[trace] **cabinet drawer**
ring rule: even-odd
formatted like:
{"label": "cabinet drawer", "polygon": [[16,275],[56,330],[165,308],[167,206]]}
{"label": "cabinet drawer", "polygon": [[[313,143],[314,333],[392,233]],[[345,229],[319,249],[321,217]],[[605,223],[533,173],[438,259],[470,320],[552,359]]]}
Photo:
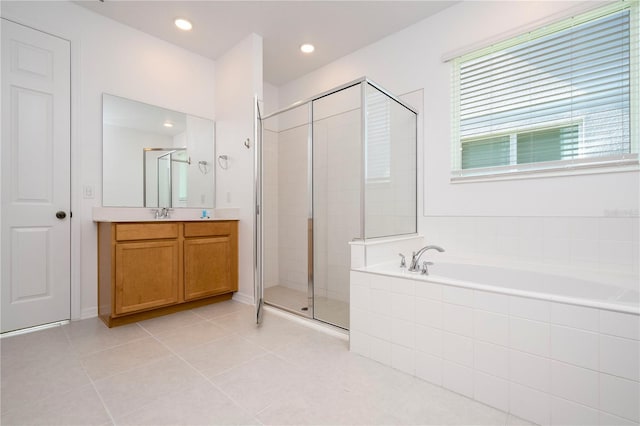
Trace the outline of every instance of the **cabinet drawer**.
{"label": "cabinet drawer", "polygon": [[178,223],[146,223],[142,224],[138,223],[132,223],[130,224],[116,224],[116,231],[115,233],[117,241],[145,240],[152,239],[159,239],[178,238]]}
{"label": "cabinet drawer", "polygon": [[219,221],[217,222],[199,222],[194,223],[188,222],[184,224],[184,236],[188,237],[215,236],[220,235],[230,235],[236,222],[226,221]]}

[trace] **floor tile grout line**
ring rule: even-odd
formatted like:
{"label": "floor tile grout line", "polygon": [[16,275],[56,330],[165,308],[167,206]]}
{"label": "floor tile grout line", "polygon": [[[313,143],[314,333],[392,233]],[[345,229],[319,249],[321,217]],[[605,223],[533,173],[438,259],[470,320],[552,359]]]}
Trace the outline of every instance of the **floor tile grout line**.
{"label": "floor tile grout line", "polygon": [[[104,380],[110,378],[144,367],[166,360],[177,357],[174,353],[171,353],[166,356],[159,358],[153,360],[148,363],[135,366],[111,375],[98,379],[98,381]],[[154,401],[150,401],[150,402],[143,404],[135,409],[124,413],[123,418],[136,412],[140,408],[151,404]],[[96,390],[102,401],[102,396],[96,386]],[[117,425],[117,421],[113,420],[113,425]]]}
{"label": "floor tile grout line", "polygon": [[127,373],[140,368],[159,362],[165,360],[169,359],[174,355],[170,353],[171,354],[166,354],[159,357],[148,360],[140,364],[134,365],[123,370],[118,371],[96,379],[89,378],[98,382],[104,380],[109,379],[122,374]]}
{"label": "floor tile grout line", "polygon": [[[65,330],[65,334],[72,348],[76,354],[80,359],[85,357],[91,355],[111,349],[123,346],[127,344],[131,343],[147,338],[148,336],[137,337],[126,341],[122,343],[120,343],[97,350],[85,353],[80,353],[77,349],[77,345],[73,341],[72,337]],[[107,328],[105,330],[112,330],[113,328],[109,327],[100,320],[100,324]],[[146,332],[146,330],[137,323],[134,323],[138,328]],[[69,327],[73,323],[70,323],[62,327]]]}
{"label": "floor tile grout line", "polygon": [[[189,367],[188,369],[184,369],[185,373],[191,370],[195,370],[197,375],[196,377],[194,374],[194,380],[190,382],[188,381],[184,381],[185,385],[173,387],[168,387],[168,392],[161,395],[171,394],[173,392],[179,393],[181,389],[188,389],[189,387],[193,388],[192,384],[195,382],[199,383],[197,386],[207,385],[212,386],[212,390],[214,389],[218,391],[230,401],[229,408],[235,407],[239,407],[238,409],[247,416],[247,421],[253,421],[260,424],[274,424],[273,420],[265,419],[262,422],[257,416],[264,416],[265,410],[267,410],[271,407],[277,406],[277,401],[287,401],[281,399],[273,401],[258,411],[252,416],[248,411],[241,407],[235,399],[230,397],[221,387],[225,384],[217,385],[213,380],[218,380],[217,376],[211,376],[211,380],[206,376],[207,370],[203,368],[202,373],[191,363],[182,356],[176,352],[180,350],[179,346],[175,351],[167,347],[168,351],[167,357],[165,357],[151,361],[150,363],[142,364],[142,369],[146,365],[153,365],[157,362],[161,362],[168,357],[172,357],[175,361],[179,360],[186,363]],[[246,337],[244,336],[254,336],[251,334],[247,334],[250,329],[243,326],[239,329],[243,334],[232,332],[228,336],[235,336],[241,341],[247,341],[260,350],[262,353],[248,360],[242,362],[242,363],[226,369],[216,374],[223,374],[251,363],[262,358],[270,355],[280,360],[288,366],[295,365],[295,350],[293,352],[289,351],[284,351],[282,350],[290,347],[294,349],[298,345],[304,345],[308,343],[316,342],[319,346],[317,350],[321,350],[322,345],[324,347],[323,340],[317,340],[311,336],[308,339],[303,336],[298,337],[293,341],[289,341],[289,342],[271,349],[262,346]],[[102,384],[101,380],[94,380],[89,376],[89,382],[82,386],[87,386],[86,390],[90,389],[87,385],[91,384],[99,397],[107,415],[104,419],[109,418],[113,424],[117,424],[113,418],[113,416],[106,405],[102,394],[96,389]],[[126,422],[126,418],[128,418],[141,407],[147,407],[152,402],[148,402],[143,404],[139,404],[134,408],[127,412],[126,416],[119,420],[121,422]],[[503,424],[509,424],[510,419],[516,419],[517,417],[505,412],[506,415],[504,423],[501,419],[494,419],[497,420],[494,424],[498,425]],[[163,346],[163,343],[160,338],[150,333],[142,327],[141,328],[155,340]],[[408,417],[403,422],[408,424],[415,423],[416,418],[412,418]],[[270,333],[267,333],[267,335],[262,337],[267,337],[266,343],[272,342]],[[67,334],[67,338],[63,340],[67,344],[64,346],[68,348],[69,338]],[[70,392],[74,391],[78,392],[78,389],[85,389],[83,388],[74,387]],[[151,401],[158,401],[158,398],[165,398],[162,396],[151,399]],[[291,360],[284,358],[284,355],[291,355]],[[479,405],[495,409],[480,402]],[[461,397],[468,400],[468,397],[455,394]],[[204,377],[204,381],[199,380],[197,377]],[[443,390],[445,390],[440,386],[435,386]],[[240,396],[238,400],[242,400],[242,396]],[[418,381],[422,382],[422,380],[415,379]],[[272,323],[273,326],[278,324]],[[237,326],[235,330],[239,330]],[[105,394],[105,398],[109,395]],[[384,409],[389,411],[389,408]],[[141,368],[140,367],[133,367],[135,368]],[[215,345],[211,346],[215,348]],[[281,419],[281,417],[276,417]]]}
{"label": "floor tile grout line", "polygon": [[[271,355],[290,366],[297,369],[303,368],[303,366],[295,363],[285,358],[275,350],[301,343],[299,341],[289,342],[274,349],[271,349],[247,338],[238,333],[234,333],[239,337],[243,338],[247,342],[257,346],[265,351],[265,353],[252,358],[239,364],[224,370],[216,375],[221,375],[238,367],[246,365],[259,359]],[[254,417],[256,417],[271,407],[274,403],[271,403],[257,412]],[[311,332],[317,332],[317,330],[307,328],[305,329]],[[219,387],[214,383],[213,383],[215,387]],[[303,338],[298,340],[304,340]]]}
{"label": "floor tile grout line", "polygon": [[[86,356],[126,345],[137,341],[141,341],[150,337],[154,340],[159,343],[169,351],[167,355],[153,360],[149,363],[144,363],[110,375],[97,379],[93,379],[89,374],[86,367],[82,361],[83,356],[77,351],[77,346],[73,344],[72,338],[62,326],[60,328],[65,344],[66,349],[68,349],[70,355],[74,357],[86,378],[88,382],[80,386],[74,387],[64,393],[69,393],[90,385],[98,397],[111,423],[116,424],[115,420],[95,382],[112,377],[157,362],[175,356],[187,364],[192,369],[193,369],[216,389],[218,390],[237,406],[242,412],[248,412],[218,386],[201,373],[191,364],[170,348],[161,341],[146,328],[136,323],[147,335],[110,347],[83,355]],[[231,335],[235,335],[248,343],[254,344],[244,337],[228,329],[224,329],[230,333],[224,337]],[[46,401],[55,395],[49,395],[34,402]],[[266,355],[266,353],[262,353],[251,359],[255,359]],[[11,409],[2,414],[7,415],[15,410]],[[207,320],[204,320],[217,327],[224,328]],[[251,417],[260,423],[255,417],[247,413]]]}
{"label": "floor tile grout line", "polygon": [[[82,370],[89,382],[88,384],[85,384],[69,390],[62,395],[68,394],[82,388],[90,385],[98,397],[102,405],[102,406],[110,420],[115,426],[115,423],[110,411],[106,405],[102,397],[98,391],[93,380],[87,371],[78,353],[77,353],[69,335],[64,329],[64,326],[61,326],[61,330],[71,350],[77,357],[78,365]],[[35,403],[44,402],[57,396],[56,394],[53,394],[35,401],[30,402]],[[16,407],[2,414],[3,417],[20,407]]]}
{"label": "floor tile grout line", "polygon": [[[90,356],[103,352],[114,349],[119,348],[128,344],[138,342],[140,341],[148,338],[148,336],[143,336],[138,338],[137,338],[121,343],[111,346],[98,350],[86,353],[86,354],[77,353],[80,358],[84,358]],[[76,346],[72,345],[75,351]]]}
{"label": "floor tile grout line", "polygon": [[[102,396],[98,390],[96,385],[93,379],[89,374],[84,364],[80,358],[78,361],[83,371],[87,377],[92,388],[99,399],[112,424],[114,425],[116,424],[113,416]],[[65,334],[70,345],[73,349],[73,345],[71,341],[71,337],[65,332]]]}
{"label": "floor tile grout line", "polygon": [[[79,361],[83,369],[91,381],[95,380],[98,381],[113,377],[120,374],[128,372],[146,365],[151,364],[164,359],[169,358],[172,354],[166,354],[143,362],[120,371],[95,379],[90,376],[85,367],[83,360],[86,357],[80,357]],[[119,345],[114,346],[100,351],[92,352],[93,355],[110,350],[119,348],[135,342],[140,342],[151,337],[151,338],[157,342],[158,340],[145,329],[143,327],[143,331],[147,332],[148,336],[143,337],[132,340]]]}
{"label": "floor tile grout line", "polygon": [[[210,321],[232,315],[242,311],[243,308],[240,308],[240,309],[223,314],[218,316],[208,317],[203,316],[203,315],[196,312],[193,312],[194,314],[207,321]],[[193,310],[198,309],[197,307]],[[210,306],[212,305],[207,305]]]}
{"label": "floor tile grout line", "polygon": [[229,312],[229,313],[211,318],[207,318],[193,311],[198,308],[196,308],[182,312],[189,312],[194,315],[198,317],[201,321],[197,321],[189,324],[179,326],[167,332],[163,333],[154,333],[141,323],[145,321],[135,323],[151,336],[160,336],[163,334],[168,334],[194,325],[208,322],[222,329],[227,330],[227,328],[215,323],[214,321],[221,318],[235,314],[242,311],[242,308],[235,311]]}
{"label": "floor tile grout line", "polygon": [[1,417],[11,414],[18,409],[25,408],[22,406],[27,404],[31,405],[40,403],[45,402],[57,396],[69,394],[80,389],[84,387],[88,387],[91,383],[86,383],[84,384],[67,390],[63,392],[59,393],[50,394],[42,398],[27,403],[23,403],[19,406],[13,407],[6,411],[1,413],[0,414]]}
{"label": "floor tile grout line", "polygon": [[[200,348],[205,345],[221,340],[230,336],[234,334],[233,332],[228,332],[228,334],[225,334],[221,336],[214,338],[210,340],[203,341],[202,343],[195,344],[195,345],[189,348],[189,350],[194,350]],[[157,338],[155,339],[161,342],[163,341]],[[164,345],[168,347],[166,344]]]}
{"label": "floor tile grout line", "polygon": [[102,395],[99,391],[94,381],[91,377],[89,377],[92,387],[94,391],[100,400],[103,407],[108,416],[111,421],[112,425],[116,425],[115,419],[113,416]]}
{"label": "floor tile grout line", "polygon": [[[68,337],[62,328],[63,324],[58,326],[49,328],[41,331],[49,330],[60,329],[65,337],[67,344],[72,353],[75,354],[73,347],[70,342]],[[19,408],[23,408],[20,406],[10,408],[6,411],[2,412],[0,408],[0,418],[9,414],[15,411]],[[30,402],[32,404],[44,402],[54,397],[56,395],[49,395]],[[71,392],[88,385],[89,384],[85,384],[72,389],[70,389],[62,393],[65,394]],[[83,372],[87,377],[90,380],[79,359],[77,360]]]}
{"label": "floor tile grout line", "polygon": [[[185,312],[191,312],[191,314],[196,316],[200,321],[195,321],[191,323],[179,326],[172,329],[164,333],[160,333],[159,335],[164,334],[168,334],[186,327],[192,326],[197,323],[206,322],[207,320],[194,313],[190,311],[182,311]],[[156,333],[154,333],[141,323],[145,321],[135,323],[150,335],[152,336],[156,336]],[[163,317],[157,317],[163,319],[170,318],[168,315]],[[152,320],[156,318],[150,319]]]}
{"label": "floor tile grout line", "polygon": [[216,319],[214,318],[219,318],[247,310],[247,306],[248,307],[252,306],[250,305],[239,302],[232,301],[232,303],[237,304],[236,309],[218,316],[210,317],[212,318],[207,318],[195,311],[200,309],[214,307],[218,304],[215,303],[195,308],[190,309],[189,311],[196,315],[197,315],[207,320]]}
{"label": "floor tile grout line", "polygon": [[[211,384],[214,388],[220,392],[232,402],[235,406],[241,410],[246,413],[254,419],[262,426],[263,423],[238,403],[238,401],[226,392],[203,373],[194,366],[184,358],[180,354],[176,352],[154,336],[153,336],[156,340],[168,350],[176,357],[186,364],[187,366],[195,372],[207,382]],[[258,356],[251,358],[251,360],[255,360]],[[230,370],[235,367],[233,367],[226,370],[226,371]],[[149,403],[144,405],[149,405]]]}

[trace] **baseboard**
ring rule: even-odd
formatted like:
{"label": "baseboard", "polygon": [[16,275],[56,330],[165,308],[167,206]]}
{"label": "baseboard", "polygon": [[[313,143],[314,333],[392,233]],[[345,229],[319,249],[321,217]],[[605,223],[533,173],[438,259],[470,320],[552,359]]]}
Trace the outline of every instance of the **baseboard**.
{"label": "baseboard", "polygon": [[233,296],[233,300],[242,303],[252,305],[254,305],[254,301],[253,296],[249,296],[245,294],[239,292],[235,292]]}
{"label": "baseboard", "polygon": [[[81,313],[80,320],[97,317],[98,315],[98,307],[91,307],[89,308],[82,308]],[[236,292],[233,296],[233,300],[245,304],[254,305],[253,298],[244,294]]]}
{"label": "baseboard", "polygon": [[81,314],[80,319],[84,319],[93,318],[98,316],[98,308],[96,307],[93,307],[89,308],[84,308],[81,310]]}

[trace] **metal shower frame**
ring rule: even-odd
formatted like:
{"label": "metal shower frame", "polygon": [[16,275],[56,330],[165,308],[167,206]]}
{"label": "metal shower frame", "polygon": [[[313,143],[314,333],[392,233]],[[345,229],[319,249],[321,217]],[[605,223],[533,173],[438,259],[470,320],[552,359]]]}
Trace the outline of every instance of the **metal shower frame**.
{"label": "metal shower frame", "polygon": [[[313,194],[313,102],[341,91],[359,85],[361,86],[361,153],[362,169],[360,187],[360,234],[362,240],[366,240],[365,231],[365,175],[366,159],[365,152],[367,136],[367,120],[366,87],[370,85],[394,101],[415,114],[417,119],[419,114],[417,110],[367,77],[363,76],[306,99],[294,103],[286,107],[264,116],[260,116],[260,107],[258,97],[254,97],[254,115],[255,119],[254,132],[254,195],[255,203],[254,226],[255,231],[254,246],[254,284],[256,308],[256,323],[260,323],[263,311],[264,295],[263,280],[264,266],[262,262],[262,256],[264,249],[262,236],[263,232],[262,200],[263,196],[262,177],[262,143],[263,121],[288,111],[309,104],[309,110],[307,143],[308,147],[308,194]],[[308,310],[309,318],[316,319],[313,305],[314,286],[313,263],[309,267],[307,295],[308,293]],[[313,222],[313,195],[308,197],[308,221]],[[414,231],[411,235],[417,233],[418,193],[418,186],[416,183],[415,192],[416,205]],[[309,244],[309,258],[313,259],[313,244]],[[418,158],[416,146],[415,166],[417,181]],[[418,140],[418,127],[416,121],[415,134],[416,145]],[[312,225],[309,236],[312,242],[314,237]]]}

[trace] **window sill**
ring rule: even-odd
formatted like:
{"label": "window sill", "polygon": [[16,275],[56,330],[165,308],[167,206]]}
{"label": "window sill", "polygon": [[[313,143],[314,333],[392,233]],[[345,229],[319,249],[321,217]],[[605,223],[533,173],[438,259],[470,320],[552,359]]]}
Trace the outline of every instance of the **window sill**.
{"label": "window sill", "polygon": [[534,166],[518,165],[482,170],[475,170],[453,171],[450,182],[454,184],[463,183],[484,182],[510,180],[531,179],[595,174],[629,172],[640,171],[640,163],[637,154],[629,154],[619,157],[595,161],[574,160],[554,162],[542,167],[538,164]]}

